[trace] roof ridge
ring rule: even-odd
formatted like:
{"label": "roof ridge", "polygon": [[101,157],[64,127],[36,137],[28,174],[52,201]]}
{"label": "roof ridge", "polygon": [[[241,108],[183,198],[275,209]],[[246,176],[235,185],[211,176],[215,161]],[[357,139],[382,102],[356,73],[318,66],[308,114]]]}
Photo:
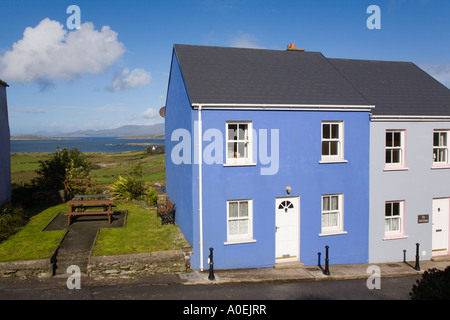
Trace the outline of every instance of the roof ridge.
{"label": "roof ridge", "polygon": [[[356,87],[355,86],[352,81],[345,76],[328,58],[324,56],[325,60],[329,63],[348,84],[368,103],[374,105],[376,105],[371,101]],[[349,60],[351,59],[347,59],[345,60]]]}

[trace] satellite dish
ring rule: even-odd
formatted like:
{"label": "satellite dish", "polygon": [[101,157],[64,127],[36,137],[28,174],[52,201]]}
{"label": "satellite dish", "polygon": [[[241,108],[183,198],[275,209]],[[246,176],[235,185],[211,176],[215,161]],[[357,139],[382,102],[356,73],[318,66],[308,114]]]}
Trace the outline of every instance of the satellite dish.
{"label": "satellite dish", "polygon": [[165,118],[165,108],[167,107],[163,106],[165,107],[162,107],[159,111],[160,116],[164,118]]}

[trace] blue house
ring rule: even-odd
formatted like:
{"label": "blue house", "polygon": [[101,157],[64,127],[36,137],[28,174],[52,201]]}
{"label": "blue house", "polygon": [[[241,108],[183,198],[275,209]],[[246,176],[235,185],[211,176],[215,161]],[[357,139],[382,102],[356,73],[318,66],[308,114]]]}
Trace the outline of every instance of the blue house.
{"label": "blue house", "polygon": [[329,246],[330,264],[368,263],[369,257],[369,164],[370,114],[374,107],[321,53],[304,51],[291,46],[286,51],[179,45],[174,45],[165,112],[167,197],[176,205],[176,222],[193,248],[191,268],[203,270],[208,264],[209,248],[214,248],[214,265],[217,269],[263,267],[270,267],[287,262],[297,262],[306,265],[317,265],[319,252],[323,255],[325,246]]}
{"label": "blue house", "polygon": [[0,79],[0,207],[6,202],[11,201],[11,178],[10,155],[10,133],[8,117],[6,90],[8,84]]}

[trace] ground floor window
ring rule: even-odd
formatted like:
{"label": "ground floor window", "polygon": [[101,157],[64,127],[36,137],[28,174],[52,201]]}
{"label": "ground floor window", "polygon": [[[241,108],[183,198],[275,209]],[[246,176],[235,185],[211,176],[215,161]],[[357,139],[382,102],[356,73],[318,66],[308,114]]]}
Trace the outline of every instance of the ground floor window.
{"label": "ground floor window", "polygon": [[385,204],[385,235],[388,236],[395,235],[399,235],[403,233],[403,227],[404,205],[404,201],[386,201]]}
{"label": "ground floor window", "polygon": [[322,234],[332,233],[343,232],[343,194],[333,194],[329,195],[322,195]]}
{"label": "ground floor window", "polygon": [[253,202],[250,198],[245,200],[231,200],[227,201],[227,243],[240,242],[244,242],[253,240]]}

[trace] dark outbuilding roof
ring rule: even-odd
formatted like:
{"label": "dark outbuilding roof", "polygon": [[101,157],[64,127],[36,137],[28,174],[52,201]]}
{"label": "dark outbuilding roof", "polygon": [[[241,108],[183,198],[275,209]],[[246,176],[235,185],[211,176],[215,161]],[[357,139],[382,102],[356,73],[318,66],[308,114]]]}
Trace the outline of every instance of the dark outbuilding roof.
{"label": "dark outbuilding roof", "polygon": [[174,50],[180,65],[187,90],[192,104],[267,104],[306,105],[375,106],[372,110],[373,115],[450,116],[450,90],[412,63],[408,62],[400,62],[336,59],[325,58],[321,53],[313,52],[215,47],[187,45],[175,45]]}

